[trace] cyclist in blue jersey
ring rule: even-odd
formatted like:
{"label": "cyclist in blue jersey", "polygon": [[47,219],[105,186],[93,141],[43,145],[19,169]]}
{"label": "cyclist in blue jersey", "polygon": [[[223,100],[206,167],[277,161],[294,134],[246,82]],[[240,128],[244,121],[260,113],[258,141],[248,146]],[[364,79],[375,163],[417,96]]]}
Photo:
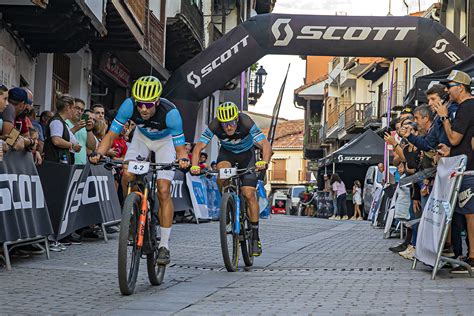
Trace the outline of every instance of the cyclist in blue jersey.
{"label": "cyclist in blue jersey", "polygon": [[[193,151],[191,173],[198,174],[201,172],[198,162],[201,151],[205,148],[214,136],[217,136],[221,145],[217,160],[217,169],[232,167],[237,162],[240,168],[248,168],[254,166],[259,172],[266,169],[271,158],[272,152],[271,146],[265,136],[250,117],[243,113],[239,113],[238,107],[233,102],[224,102],[218,106],[216,118],[211,122],[200,138]],[[244,175],[242,181],[242,193],[248,204],[250,212],[249,216],[252,229],[252,256],[260,256],[262,252],[261,244],[258,233],[259,221],[259,206],[256,195],[256,191],[257,177],[255,173]],[[262,160],[256,161],[255,152],[255,145],[262,150]]]}
{"label": "cyclist in blue jersey", "polygon": [[[185,140],[182,128],[182,120],[179,112],[174,104],[160,96],[162,91],[162,86],[159,80],[152,76],[145,76],[138,79],[132,87],[133,98],[127,98],[120,107],[116,116],[111,125],[110,129],[101,142],[95,153],[91,154],[90,161],[95,164],[105,155],[112,145],[113,141],[119,136],[126,123],[130,120],[135,122],[137,126],[123,161],[134,161],[139,157],[148,158],[151,151],[155,152],[157,162],[164,163],[170,163],[178,159],[181,168],[188,168],[189,161],[185,148]],[[172,225],[174,209],[170,190],[172,181],[174,177],[174,171],[158,171],[157,194],[160,206],[159,213],[161,238],[159,248],[157,263],[165,265],[170,263],[170,255],[168,243]],[[124,197],[127,193],[127,186],[129,182],[134,180],[135,176],[127,171],[127,165],[124,165],[122,181],[122,187],[124,191]]]}

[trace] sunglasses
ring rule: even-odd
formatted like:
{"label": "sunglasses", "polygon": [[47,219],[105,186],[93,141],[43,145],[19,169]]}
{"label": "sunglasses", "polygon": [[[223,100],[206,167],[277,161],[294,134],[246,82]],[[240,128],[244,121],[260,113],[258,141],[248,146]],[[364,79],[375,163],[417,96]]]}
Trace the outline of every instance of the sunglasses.
{"label": "sunglasses", "polygon": [[459,86],[462,84],[456,83],[454,84],[447,84],[445,85],[448,89],[452,87]]}
{"label": "sunglasses", "polygon": [[141,108],[146,107],[148,109],[152,108],[156,106],[156,102],[143,102],[137,101],[137,104],[136,104],[138,108]]}
{"label": "sunglasses", "polygon": [[221,124],[224,129],[225,129],[230,126],[231,127],[235,127],[237,125],[237,121],[235,120],[231,120],[233,121],[226,122],[222,122]]}

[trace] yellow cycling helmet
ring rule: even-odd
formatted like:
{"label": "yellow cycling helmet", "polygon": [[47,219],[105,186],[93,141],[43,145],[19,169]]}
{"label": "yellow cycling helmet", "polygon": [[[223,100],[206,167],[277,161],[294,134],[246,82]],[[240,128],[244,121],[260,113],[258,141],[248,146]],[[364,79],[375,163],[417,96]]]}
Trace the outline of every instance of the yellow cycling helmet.
{"label": "yellow cycling helmet", "polygon": [[237,119],[239,112],[239,110],[236,104],[232,102],[223,102],[218,106],[217,111],[217,115],[216,115],[219,122],[223,123],[231,121]]}
{"label": "yellow cycling helmet", "polygon": [[151,76],[143,76],[136,80],[137,81],[133,84],[132,91],[132,95],[136,101],[147,102],[153,102],[158,100],[163,90],[162,85],[158,78]]}

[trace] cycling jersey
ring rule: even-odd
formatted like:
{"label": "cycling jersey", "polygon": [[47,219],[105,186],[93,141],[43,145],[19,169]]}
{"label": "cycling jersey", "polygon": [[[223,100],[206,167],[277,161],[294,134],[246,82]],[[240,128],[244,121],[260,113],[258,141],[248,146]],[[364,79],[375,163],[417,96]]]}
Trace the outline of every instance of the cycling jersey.
{"label": "cycling jersey", "polygon": [[218,138],[222,147],[226,150],[235,154],[238,154],[249,150],[253,148],[255,143],[257,143],[265,139],[265,136],[250,117],[247,114],[239,113],[237,125],[237,128],[234,134],[230,136],[226,134],[226,133],[220,122],[215,118],[201,136],[199,141],[207,145],[210,142],[214,135]]}
{"label": "cycling jersey", "polygon": [[160,102],[156,109],[154,116],[147,120],[144,120],[139,113],[133,98],[127,98],[122,104],[119,109],[118,112],[111,125],[110,130],[118,134],[120,134],[124,126],[129,119],[136,123],[137,127],[144,136],[151,140],[159,140],[171,135],[174,146],[180,146],[185,144],[185,140],[183,132],[181,116],[175,105],[166,99],[160,97]]}

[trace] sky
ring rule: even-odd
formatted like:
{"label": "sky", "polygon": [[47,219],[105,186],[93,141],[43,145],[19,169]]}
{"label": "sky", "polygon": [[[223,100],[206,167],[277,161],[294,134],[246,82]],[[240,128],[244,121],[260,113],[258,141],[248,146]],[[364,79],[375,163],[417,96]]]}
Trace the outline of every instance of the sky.
{"label": "sky", "polygon": [[[271,115],[277,96],[285,75],[288,65],[291,64],[281,107],[280,112],[280,117],[291,119],[303,119],[304,111],[296,108],[293,103],[293,91],[300,86],[304,84],[305,68],[306,62],[298,56],[272,55],[268,55],[259,60],[259,65],[263,65],[268,74],[267,79],[263,88],[265,91],[255,106],[250,106],[249,111],[267,114]],[[380,16],[386,16],[389,11],[389,0],[277,0],[273,13],[309,14],[322,15],[332,15],[336,14]],[[405,0],[409,7],[410,12],[415,12],[419,11],[419,6],[423,10],[427,9],[431,4],[437,2],[436,0]],[[407,9],[402,0],[391,0],[392,5],[391,10],[391,15],[407,15]]]}

